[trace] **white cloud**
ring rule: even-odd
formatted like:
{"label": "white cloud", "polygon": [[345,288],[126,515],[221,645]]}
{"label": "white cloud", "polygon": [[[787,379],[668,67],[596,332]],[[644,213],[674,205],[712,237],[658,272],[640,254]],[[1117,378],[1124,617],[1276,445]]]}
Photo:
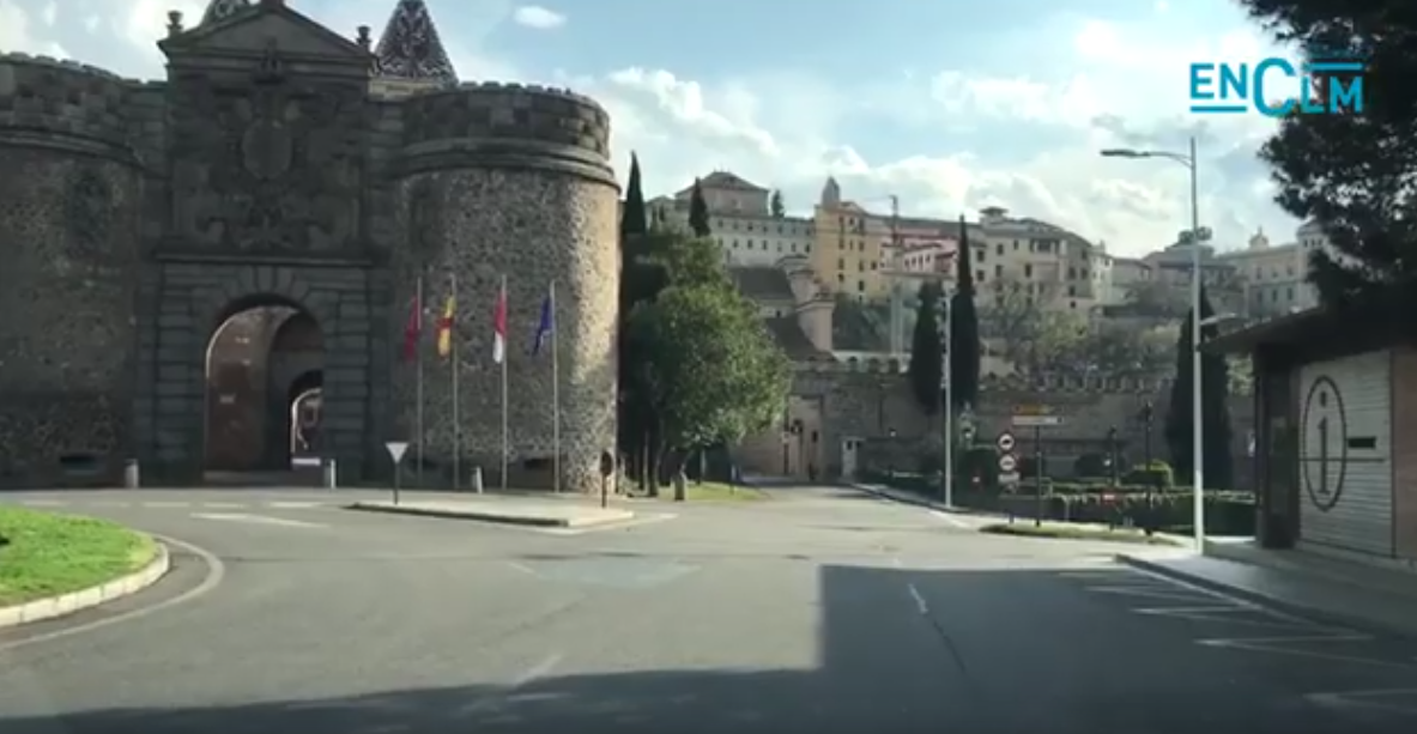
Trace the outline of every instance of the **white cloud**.
{"label": "white cloud", "polygon": [[[1282,239],[1287,224],[1262,205],[1271,190],[1260,171],[1240,166],[1229,172],[1216,160],[1235,149],[1243,160],[1273,124],[1253,116],[1198,120],[1185,114],[1186,64],[1197,59],[1253,59],[1273,52],[1256,33],[1221,33],[1201,38],[1168,35],[1165,27],[1147,32],[1095,19],[1051,31],[1067,60],[1037,65],[1033,76],[981,74],[975,71],[919,68],[889,72],[869,87],[845,88],[825,78],[771,69],[713,83],[685,77],[680,68],[631,67],[592,76],[576,69],[536,80],[508,60],[486,52],[486,38],[508,19],[524,22],[534,7],[506,4],[442,29],[455,66],[465,78],[552,82],[595,97],[610,111],[615,165],[623,174],[631,151],[641,154],[649,195],[671,192],[713,169],[730,169],[763,185],[785,189],[789,210],[808,211],[828,174],[838,177],[848,197],[882,211],[895,194],[907,213],[953,218],[992,204],[1066,226],[1089,238],[1106,240],[1113,252],[1140,254],[1170,242],[1188,216],[1186,169],[1163,161],[1101,160],[1096,151],[1107,146],[1180,147],[1189,132],[1203,137],[1202,215],[1222,236],[1238,244],[1259,225]],[[169,9],[181,10],[189,26],[199,18],[206,0],[134,0],[105,11],[94,38],[108,45],[92,51],[102,58],[124,59],[113,71],[130,76],[160,76],[162,59],[154,44],[164,33]],[[62,53],[42,21],[45,0],[0,0],[0,48],[40,53]],[[930,132],[919,153],[883,156],[880,138],[858,136],[862,118]],[[388,0],[352,0],[317,18],[334,29],[350,29],[388,13]],[[956,142],[1022,122],[1046,136],[1048,143],[999,136],[978,149]]]}
{"label": "white cloud", "polygon": [[[43,39],[37,29],[33,27],[30,14],[17,3],[10,0],[0,0],[0,52],[9,52],[18,51],[27,53],[60,57],[67,56],[64,50],[59,44]],[[52,21],[44,21],[42,9],[40,21],[47,25],[52,25]]]}
{"label": "white cloud", "polygon": [[566,22],[566,16],[541,6],[530,5],[517,8],[514,12],[513,18],[516,23],[527,27],[544,30],[562,27]]}

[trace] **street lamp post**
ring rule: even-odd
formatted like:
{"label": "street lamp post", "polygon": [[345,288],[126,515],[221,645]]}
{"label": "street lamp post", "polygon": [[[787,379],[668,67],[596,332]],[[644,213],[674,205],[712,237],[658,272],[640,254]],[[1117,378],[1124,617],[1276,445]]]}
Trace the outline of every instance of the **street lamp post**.
{"label": "street lamp post", "polygon": [[1192,435],[1193,447],[1193,519],[1194,541],[1198,551],[1204,551],[1204,512],[1203,433],[1201,342],[1201,288],[1202,284],[1201,235],[1198,208],[1198,187],[1196,141],[1193,135],[1189,140],[1188,153],[1126,149],[1110,149],[1101,151],[1101,156],[1127,158],[1165,158],[1183,164],[1189,171],[1192,262],[1191,295],[1192,327],[1191,335],[1193,380],[1192,395],[1193,429]]}
{"label": "street lamp post", "polygon": [[948,292],[942,282],[941,289],[941,302],[944,306],[945,313],[943,338],[944,356],[942,368],[942,387],[941,391],[943,462],[942,472],[943,500],[946,507],[953,507],[954,483],[954,449],[953,445],[954,415],[952,362],[953,356],[952,327],[953,311]]}

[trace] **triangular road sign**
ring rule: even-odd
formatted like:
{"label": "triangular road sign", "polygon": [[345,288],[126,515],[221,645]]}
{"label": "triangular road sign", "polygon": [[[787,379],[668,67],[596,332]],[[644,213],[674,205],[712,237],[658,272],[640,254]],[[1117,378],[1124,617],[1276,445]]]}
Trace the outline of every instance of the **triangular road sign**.
{"label": "triangular road sign", "polygon": [[390,441],[386,443],[386,447],[394,463],[396,464],[400,463],[402,458],[405,454],[410,444],[405,441]]}

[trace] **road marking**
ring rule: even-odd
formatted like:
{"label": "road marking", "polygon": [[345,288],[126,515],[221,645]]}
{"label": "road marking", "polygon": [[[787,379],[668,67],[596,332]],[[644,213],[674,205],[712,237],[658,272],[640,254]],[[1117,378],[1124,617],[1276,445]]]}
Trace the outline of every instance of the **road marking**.
{"label": "road marking", "polygon": [[924,598],[914,584],[907,584],[908,592],[916,604],[917,610],[921,615],[929,615],[929,610],[928,605]]}
{"label": "road marking", "polygon": [[674,519],[678,515],[667,513],[640,516],[621,522],[578,528],[527,528],[533,531],[552,535],[573,536],[596,532],[626,529]]}
{"label": "road marking", "polygon": [[22,500],[19,504],[27,506],[44,507],[50,507],[65,506],[67,503],[63,501],[53,500]]}
{"label": "road marking", "polygon": [[1191,591],[1183,591],[1159,588],[1152,586],[1130,586],[1109,585],[1105,586],[1090,586],[1086,589],[1093,592],[1128,596],[1133,596],[1163,600],[1188,601],[1208,601],[1209,599],[1203,594]]}
{"label": "road marking", "polygon": [[[239,509],[246,506],[240,503],[226,502],[205,502],[200,505],[205,508],[222,509]],[[174,506],[187,506],[187,503],[174,503]]]}
{"label": "road marking", "polygon": [[1216,613],[1232,613],[1262,611],[1254,609],[1231,606],[1197,606],[1193,607],[1167,607],[1133,608],[1131,611],[1141,614],[1170,615],[1182,615]]}
{"label": "road marking", "polygon": [[[1318,625],[1305,621],[1288,620],[1262,609],[1233,608],[1203,612],[1188,612],[1168,610],[1164,608],[1154,608],[1150,609],[1133,609],[1132,611],[1153,616],[1166,616],[1200,622],[1217,622],[1230,625],[1256,627],[1281,630],[1307,630],[1316,631],[1321,629]],[[1223,614],[1232,614],[1241,612],[1260,615],[1262,619],[1224,618]]]}
{"label": "road marking", "polygon": [[216,555],[194,544],[168,536],[150,533],[153,537],[170,546],[177,546],[194,554],[205,564],[207,571],[202,581],[196,586],[179,595],[159,603],[95,621],[5,643],[0,643],[0,653],[6,652],[30,645],[93,631],[112,625],[145,617],[173,607],[193,601],[217,588],[222,582],[226,573],[226,566]]}
{"label": "road marking", "polygon": [[510,567],[525,574],[535,577],[539,577],[536,571],[523,563],[512,561],[507,562]]}
{"label": "road marking", "polygon": [[1393,696],[1417,696],[1417,689],[1377,689],[1343,692],[1326,692],[1306,694],[1304,698],[1313,704],[1329,708],[1361,709],[1408,715],[1417,715],[1417,703],[1405,706],[1364,700],[1360,699]]}
{"label": "road marking", "polygon": [[301,501],[297,502],[289,501],[283,501],[279,502],[271,502],[267,505],[272,508],[281,509],[312,509],[322,507],[325,503],[314,501]]}
{"label": "road marking", "polygon": [[458,709],[457,713],[461,716],[468,716],[473,714],[486,713],[504,703],[505,698],[538,679],[546,676],[560,664],[563,658],[560,654],[553,654],[520,673],[507,683],[497,687],[496,691]]}
{"label": "road marking", "polygon": [[930,514],[942,520],[955,527],[963,529],[971,529],[972,525],[951,513],[939,510],[929,510]]}
{"label": "road marking", "polygon": [[1411,670],[1417,667],[1414,663],[1369,658],[1316,651],[1289,648],[1281,646],[1286,644],[1309,643],[1372,642],[1375,638],[1367,635],[1353,634],[1321,637],[1243,638],[1228,638],[1197,640],[1196,644],[1211,647],[1285,655],[1327,661],[1393,669]]}
{"label": "road marking", "polygon": [[[182,501],[151,501],[140,503],[144,508],[164,509],[188,508],[193,503]],[[209,503],[203,506],[211,506]]]}
{"label": "road marking", "polygon": [[243,522],[288,527],[311,528],[326,528],[326,525],[302,521],[258,515],[235,513],[192,513],[193,518],[223,521]]}

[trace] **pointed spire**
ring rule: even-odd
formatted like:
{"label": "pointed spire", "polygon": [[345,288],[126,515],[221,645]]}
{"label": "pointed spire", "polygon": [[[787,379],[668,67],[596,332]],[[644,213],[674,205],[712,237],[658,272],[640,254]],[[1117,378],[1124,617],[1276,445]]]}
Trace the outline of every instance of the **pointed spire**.
{"label": "pointed spire", "polygon": [[398,0],[375,51],[379,76],[414,81],[454,84],[458,81],[455,71],[441,41],[431,15],[424,0]]}
{"label": "pointed spire", "polygon": [[202,16],[201,25],[208,25],[225,20],[235,14],[250,7],[250,0],[209,0],[207,7]]}

